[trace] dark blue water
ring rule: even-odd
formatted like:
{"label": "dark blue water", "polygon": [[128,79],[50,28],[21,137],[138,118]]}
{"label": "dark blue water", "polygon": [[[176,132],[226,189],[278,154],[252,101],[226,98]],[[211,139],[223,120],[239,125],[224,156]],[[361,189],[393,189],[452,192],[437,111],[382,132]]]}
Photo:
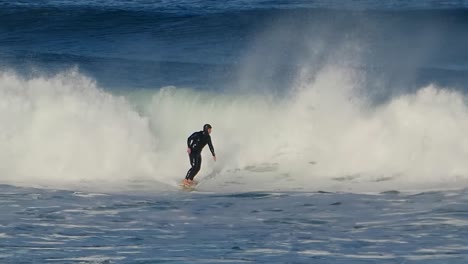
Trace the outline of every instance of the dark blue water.
{"label": "dark blue water", "polygon": [[248,77],[255,80],[248,85],[257,87],[268,81],[279,86],[287,85],[298,68],[307,65],[313,67],[336,60],[382,75],[388,86],[402,85],[411,86],[436,82],[446,85],[461,86],[465,81],[468,59],[465,50],[468,43],[466,28],[468,22],[465,2],[403,1],[355,1],[231,1],[227,3],[214,1],[118,1],[24,1],[13,3],[2,0],[0,14],[0,54],[3,66],[25,71],[56,72],[64,68],[78,66],[81,71],[91,76],[107,87],[133,88],[138,87],[155,88],[165,85],[181,85],[204,88],[238,85],[239,79],[245,75],[243,68],[250,67]]}
{"label": "dark blue water", "polygon": [[373,195],[319,193],[248,193],[226,194],[167,194],[156,197],[148,196],[104,195],[79,192],[24,189],[1,186],[0,259],[4,263],[240,263],[248,262],[265,263],[466,263],[468,251],[466,244],[468,217],[466,192],[433,192],[410,195],[393,192]]}
{"label": "dark blue water", "polygon": [[[468,85],[468,1],[247,1],[243,0],[227,1],[98,1],[94,0],[0,1],[0,263],[423,263],[466,263],[468,259],[468,195],[468,140],[468,111],[466,96]],[[182,192],[178,185],[189,166],[185,151],[186,137],[209,121],[215,128],[212,135],[218,159],[215,163],[206,152],[195,192]]]}

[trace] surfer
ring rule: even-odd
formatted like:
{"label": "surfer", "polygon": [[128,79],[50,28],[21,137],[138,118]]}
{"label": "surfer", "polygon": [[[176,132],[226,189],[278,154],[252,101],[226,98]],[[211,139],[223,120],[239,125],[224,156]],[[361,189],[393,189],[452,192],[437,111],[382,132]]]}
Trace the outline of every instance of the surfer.
{"label": "surfer", "polygon": [[201,156],[201,152],[207,143],[213,156],[214,161],[216,161],[216,157],[213,145],[211,139],[210,135],[213,127],[209,124],[205,124],[203,127],[203,131],[194,132],[187,140],[187,152],[189,156],[191,167],[188,171],[186,176],[182,183],[185,185],[190,185],[194,184],[193,180],[199,171],[201,167],[201,163],[202,159]]}

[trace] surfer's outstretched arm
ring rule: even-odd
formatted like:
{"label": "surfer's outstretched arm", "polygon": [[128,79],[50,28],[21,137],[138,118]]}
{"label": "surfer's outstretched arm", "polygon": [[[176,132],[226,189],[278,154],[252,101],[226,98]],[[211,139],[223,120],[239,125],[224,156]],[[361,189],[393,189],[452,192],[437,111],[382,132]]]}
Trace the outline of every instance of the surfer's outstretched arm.
{"label": "surfer's outstretched arm", "polygon": [[216,157],[215,152],[211,139],[211,137],[209,137],[208,140],[208,145],[212,154],[214,160],[216,161]]}

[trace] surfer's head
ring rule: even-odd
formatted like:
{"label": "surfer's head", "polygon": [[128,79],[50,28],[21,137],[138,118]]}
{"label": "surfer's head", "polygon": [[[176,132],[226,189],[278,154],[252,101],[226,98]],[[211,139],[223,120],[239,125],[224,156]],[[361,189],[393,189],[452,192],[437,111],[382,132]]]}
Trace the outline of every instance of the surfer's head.
{"label": "surfer's head", "polygon": [[203,127],[203,131],[206,133],[210,134],[212,129],[212,126],[209,124],[205,124]]}

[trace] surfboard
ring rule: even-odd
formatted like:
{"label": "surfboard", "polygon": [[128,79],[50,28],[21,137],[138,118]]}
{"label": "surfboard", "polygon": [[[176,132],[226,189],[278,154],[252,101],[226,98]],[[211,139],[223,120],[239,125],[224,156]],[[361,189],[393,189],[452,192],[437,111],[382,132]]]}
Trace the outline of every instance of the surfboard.
{"label": "surfboard", "polygon": [[184,191],[194,191],[196,186],[197,186],[198,182],[196,181],[194,181],[194,183],[190,185],[185,184],[184,185],[183,180],[182,180],[180,184],[181,189]]}

